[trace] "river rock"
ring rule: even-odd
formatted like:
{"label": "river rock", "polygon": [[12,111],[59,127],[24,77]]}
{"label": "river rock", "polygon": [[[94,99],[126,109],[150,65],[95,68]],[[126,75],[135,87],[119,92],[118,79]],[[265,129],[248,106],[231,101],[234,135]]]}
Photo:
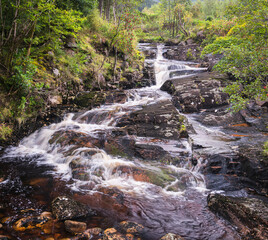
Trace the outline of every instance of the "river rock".
{"label": "river rock", "polygon": [[99,235],[104,231],[100,228],[96,227],[97,228],[91,228],[86,230],[86,232],[87,232],[93,235]]}
{"label": "river rock", "polygon": [[119,82],[119,88],[124,90],[129,89],[145,87],[148,87],[152,85],[152,83],[151,79],[147,79],[143,77],[143,72],[139,71],[135,71],[133,72],[125,72],[122,74],[122,78]]}
{"label": "river rock", "polygon": [[87,223],[74,221],[68,220],[67,219],[64,223],[65,227],[66,230],[71,233],[75,234],[79,233],[83,233],[86,229],[87,225],[85,224]]}
{"label": "river rock", "polygon": [[83,147],[94,148],[104,146],[104,140],[100,140],[89,135],[84,133],[72,130],[66,130],[68,131],[60,130],[56,132],[55,132],[49,141],[50,144],[58,144],[62,146],[63,147],[71,145],[74,145],[74,148],[71,150],[75,150],[77,148]]}
{"label": "river rock", "polygon": [[106,229],[103,234],[103,240],[127,240],[127,239],[124,235],[120,233],[114,228],[108,228],[110,229]]}
{"label": "river rock", "polygon": [[208,197],[208,205],[209,209],[225,218],[226,219],[237,227],[239,231],[245,239],[250,239],[263,240],[268,239],[268,204],[259,199],[251,198],[238,198],[225,196],[217,194],[210,194]]}
{"label": "river rock", "polygon": [[156,83],[155,72],[154,63],[152,62],[146,62],[144,63],[143,74],[143,79],[151,84],[149,86],[157,84]]}
{"label": "river rock", "polygon": [[95,212],[91,209],[84,205],[68,197],[64,196],[60,196],[53,200],[52,205],[52,212],[55,217],[60,220],[65,220],[77,218],[82,217],[84,217],[95,214]]}
{"label": "river rock", "polygon": [[168,153],[169,152],[165,151],[162,147],[156,145],[140,144],[136,144],[135,147],[135,156],[145,160],[160,160],[164,158],[165,157],[167,157]]}
{"label": "river rock", "polygon": [[161,240],[183,240],[185,239],[180,236],[172,233],[169,233],[167,234],[160,239]]}
{"label": "river rock", "polygon": [[135,222],[125,221],[121,222],[119,223],[121,224],[119,224],[122,231],[122,232],[127,233],[129,233],[135,235],[139,235],[143,232],[144,228],[142,225]]}
{"label": "river rock", "polygon": [[43,216],[30,216],[21,219],[16,222],[15,221],[14,227],[13,225],[14,230],[19,231],[23,231],[36,228],[41,228],[42,226],[43,225],[50,220],[50,218]]}
{"label": "river rock", "polygon": [[134,135],[147,137],[151,137],[173,139],[177,139],[181,137],[189,137],[186,128],[186,121],[184,116],[180,115],[176,109],[173,105],[169,100],[164,100],[166,101],[161,101],[155,104],[148,105],[143,107],[143,109],[124,116],[118,121],[117,127],[123,127],[127,130],[130,135]]}
{"label": "river rock", "polygon": [[217,73],[210,73],[206,72],[195,76],[187,76],[182,78],[174,79],[169,80],[165,82],[161,88],[161,90],[166,91],[173,95],[172,100],[175,106],[181,111],[186,113],[199,112],[200,109],[208,109],[223,106],[229,104],[228,95],[220,90],[225,85],[221,82],[226,77]]}
{"label": "river rock", "polygon": [[157,171],[145,169],[137,167],[125,166],[119,166],[113,170],[113,174],[123,174],[129,176],[131,176],[135,181],[146,182],[159,186],[163,188],[165,187],[176,180],[176,178],[168,173],[163,171]]}
{"label": "river rock", "polygon": [[163,56],[168,59],[172,60],[185,61],[199,60],[200,58],[201,49],[197,43],[196,45],[193,41],[187,40],[189,42],[183,42],[180,44],[176,46],[170,46],[163,52]]}

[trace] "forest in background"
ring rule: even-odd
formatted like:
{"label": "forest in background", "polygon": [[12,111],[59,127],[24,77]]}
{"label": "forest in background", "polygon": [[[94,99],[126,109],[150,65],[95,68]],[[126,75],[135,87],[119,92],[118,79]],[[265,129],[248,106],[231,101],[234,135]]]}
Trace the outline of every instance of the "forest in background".
{"label": "forest in background", "polygon": [[199,44],[203,51],[203,56],[212,53],[224,53],[222,60],[215,66],[215,70],[227,73],[232,77],[233,81],[225,90],[230,94],[230,100],[235,111],[244,107],[250,99],[267,100],[268,61],[268,0],[199,0],[195,1],[185,0],[105,0],[69,0],[65,1],[53,0],[0,0],[0,24],[1,28],[0,45],[0,139],[6,139],[11,135],[15,125],[21,125],[29,118],[34,117],[46,108],[48,95],[55,94],[61,94],[65,100],[71,95],[81,91],[103,90],[105,81],[128,81],[122,77],[121,71],[135,72],[137,68],[141,68],[144,58],[137,48],[138,41],[157,42],[174,41],[178,43],[183,40],[192,39]]}

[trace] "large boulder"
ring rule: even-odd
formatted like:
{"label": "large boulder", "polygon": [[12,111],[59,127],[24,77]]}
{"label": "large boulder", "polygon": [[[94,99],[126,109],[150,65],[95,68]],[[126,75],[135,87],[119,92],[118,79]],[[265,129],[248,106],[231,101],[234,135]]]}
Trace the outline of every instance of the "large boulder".
{"label": "large boulder", "polygon": [[161,90],[166,91],[173,95],[172,100],[175,106],[181,111],[186,113],[190,113],[197,112],[201,109],[208,109],[223,106],[229,104],[228,95],[227,93],[222,92],[221,88],[225,86],[221,81],[226,77],[217,73],[210,73],[206,72],[198,75],[192,76],[187,76],[182,78],[172,79],[165,82],[161,88]]}
{"label": "large boulder", "polygon": [[160,102],[143,107],[143,109],[132,113],[128,115],[123,116],[121,120],[118,122],[117,127],[122,127],[127,130],[130,135],[134,135],[148,137],[153,137],[171,139],[178,139],[182,137],[189,137],[186,128],[186,120],[184,116],[180,115],[176,109],[173,105],[169,100],[160,101]]}
{"label": "large boulder", "polygon": [[123,103],[127,101],[127,96],[126,92],[117,90],[113,90],[115,91],[110,91],[102,92],[96,91],[82,92],[78,93],[74,100],[74,102],[78,107],[90,109],[94,107],[97,107],[104,104]]}
{"label": "large boulder", "polygon": [[93,210],[86,206],[68,197],[64,196],[60,196],[53,200],[52,205],[52,212],[55,217],[60,220],[66,220],[73,219],[81,217],[85,217],[90,215],[94,215],[95,213]]}
{"label": "large boulder", "polygon": [[163,56],[168,59],[172,60],[185,61],[190,61],[195,60],[193,61],[198,61],[200,58],[201,49],[199,45],[194,43],[192,40],[187,40],[187,41],[179,43],[179,45],[175,46],[168,46],[168,47],[165,52],[164,50]]}
{"label": "large boulder", "polygon": [[230,222],[235,225],[241,234],[245,239],[250,239],[263,240],[268,239],[268,204],[261,200],[253,198],[242,198],[230,197],[217,194],[210,194],[208,197],[208,205],[209,209],[225,218]]}

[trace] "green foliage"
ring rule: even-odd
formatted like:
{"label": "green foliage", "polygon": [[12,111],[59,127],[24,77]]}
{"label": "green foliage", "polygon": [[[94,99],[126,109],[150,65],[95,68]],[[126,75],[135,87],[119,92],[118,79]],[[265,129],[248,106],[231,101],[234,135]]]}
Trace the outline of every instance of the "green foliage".
{"label": "green foliage", "polygon": [[9,137],[10,137],[13,131],[12,128],[4,123],[1,123],[0,126],[0,140],[5,140]]}
{"label": "green foliage", "polygon": [[264,144],[264,151],[263,152],[265,156],[268,156],[268,142],[267,140]]}
{"label": "green foliage", "polygon": [[231,96],[231,101],[233,105],[233,110],[238,110],[244,107],[249,100],[256,98],[263,100],[267,100],[268,70],[267,60],[268,58],[268,29],[267,22],[268,2],[265,0],[251,1],[253,0],[241,0],[228,11],[229,16],[233,15],[236,19],[236,23],[234,27],[230,29],[226,36],[217,38],[213,43],[204,48],[204,53],[224,53],[224,57],[215,67],[216,70],[230,74],[236,79],[236,82],[226,88],[226,90]]}

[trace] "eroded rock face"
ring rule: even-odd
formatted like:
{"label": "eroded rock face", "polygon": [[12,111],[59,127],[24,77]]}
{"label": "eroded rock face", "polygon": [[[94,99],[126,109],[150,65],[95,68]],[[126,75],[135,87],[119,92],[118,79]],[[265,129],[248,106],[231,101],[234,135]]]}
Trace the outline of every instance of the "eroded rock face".
{"label": "eroded rock face", "polygon": [[133,135],[148,137],[155,137],[171,139],[177,139],[181,137],[187,137],[188,135],[186,129],[185,122],[185,118],[181,115],[178,112],[171,102],[168,99],[167,101],[157,102],[159,103],[146,106],[141,110],[133,112],[129,115],[123,116],[121,120],[118,122],[117,127],[124,127],[128,132],[128,134]]}
{"label": "eroded rock face", "polygon": [[221,89],[224,86],[220,79],[224,76],[213,73],[209,73],[205,72],[195,76],[190,76],[182,78],[176,79],[172,79],[165,82],[161,88],[161,90],[166,91],[173,95],[172,100],[175,106],[181,111],[186,113],[190,113],[197,112],[201,109],[208,109],[218,107],[229,104],[228,98],[228,94],[222,92]]}
{"label": "eroded rock face", "polygon": [[55,217],[60,220],[64,220],[73,219],[81,217],[89,216],[95,214],[95,212],[89,208],[84,205],[65,196],[60,196],[53,200],[52,205],[52,212]]}
{"label": "eroded rock face", "polygon": [[255,183],[262,193],[268,194],[268,156],[263,154],[263,151],[262,144],[258,144],[256,145],[248,145],[240,146],[239,151],[239,160],[241,163],[241,170],[243,173],[245,175]]}
{"label": "eroded rock face", "polygon": [[223,196],[218,194],[210,194],[208,197],[208,205],[209,209],[225,218],[233,224],[236,225],[241,234],[247,239],[251,239],[262,240],[268,239],[268,205],[261,200],[252,198],[239,198]]}

